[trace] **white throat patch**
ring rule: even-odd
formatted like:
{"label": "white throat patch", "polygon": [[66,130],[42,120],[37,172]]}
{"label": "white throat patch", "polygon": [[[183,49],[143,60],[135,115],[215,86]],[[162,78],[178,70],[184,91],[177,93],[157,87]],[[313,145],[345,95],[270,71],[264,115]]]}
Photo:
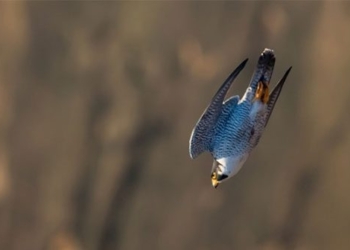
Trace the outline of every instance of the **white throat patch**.
{"label": "white throat patch", "polygon": [[249,155],[247,152],[246,154],[234,157],[227,157],[218,159],[215,161],[219,162],[222,167],[223,173],[229,175],[227,176],[231,177],[237,174],[239,170],[240,170],[247,159]]}

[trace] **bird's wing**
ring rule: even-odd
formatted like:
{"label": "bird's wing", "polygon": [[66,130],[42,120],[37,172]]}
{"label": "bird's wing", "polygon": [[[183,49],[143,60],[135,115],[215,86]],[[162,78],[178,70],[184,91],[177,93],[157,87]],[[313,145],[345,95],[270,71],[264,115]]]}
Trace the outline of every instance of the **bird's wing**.
{"label": "bird's wing", "polygon": [[239,101],[239,99],[240,99],[238,95],[234,96],[233,96],[229,98],[223,103],[222,114],[223,115],[227,115],[232,112],[235,107]]}
{"label": "bird's wing", "polygon": [[189,153],[191,158],[193,159],[203,152],[209,150],[210,145],[214,132],[214,128],[216,124],[221,113],[224,99],[233,81],[244,67],[248,59],[246,59],[232,72],[214,96],[211,101],[209,105],[204,112],[198,121],[193,130],[191,134],[189,145]]}
{"label": "bird's wing", "polygon": [[278,83],[270,94],[269,96],[269,100],[267,104],[267,114],[265,123],[265,127],[266,127],[273,110],[282,89],[285,81],[292,67],[290,67],[286,72],[282,78]]}
{"label": "bird's wing", "polygon": [[230,117],[230,116],[237,105],[240,99],[238,95],[231,97],[224,102],[223,105],[220,117],[219,118],[215,127],[216,132],[217,131],[221,131],[225,128],[227,121]]}

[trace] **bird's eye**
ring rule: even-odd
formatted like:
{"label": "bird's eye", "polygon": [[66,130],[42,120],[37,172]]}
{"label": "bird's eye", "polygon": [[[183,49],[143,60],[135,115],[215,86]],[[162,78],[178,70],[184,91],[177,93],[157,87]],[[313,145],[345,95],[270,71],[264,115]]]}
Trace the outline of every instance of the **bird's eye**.
{"label": "bird's eye", "polygon": [[223,174],[221,175],[219,175],[217,179],[219,181],[221,181],[229,177],[227,176],[229,175]]}
{"label": "bird's eye", "polygon": [[217,177],[217,176],[216,172],[213,172],[211,176],[212,179],[216,179]]}

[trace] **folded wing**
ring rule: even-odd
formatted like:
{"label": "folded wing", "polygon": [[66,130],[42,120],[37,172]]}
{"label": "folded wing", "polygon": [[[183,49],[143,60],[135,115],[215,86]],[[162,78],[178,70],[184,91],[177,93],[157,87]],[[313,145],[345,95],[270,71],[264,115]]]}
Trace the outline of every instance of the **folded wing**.
{"label": "folded wing", "polygon": [[286,72],[282,78],[278,83],[269,96],[269,100],[267,104],[267,115],[265,123],[265,127],[266,127],[273,110],[275,105],[277,101],[284,84],[287,77],[292,67],[290,67]]}
{"label": "folded wing", "polygon": [[189,145],[189,153],[191,158],[193,159],[203,152],[209,150],[212,138],[214,134],[214,129],[220,115],[222,111],[223,103],[225,97],[232,83],[237,76],[244,67],[248,59],[246,59],[234,70],[222,85],[212,99],[211,102],[202,115],[195,126],[191,134]]}

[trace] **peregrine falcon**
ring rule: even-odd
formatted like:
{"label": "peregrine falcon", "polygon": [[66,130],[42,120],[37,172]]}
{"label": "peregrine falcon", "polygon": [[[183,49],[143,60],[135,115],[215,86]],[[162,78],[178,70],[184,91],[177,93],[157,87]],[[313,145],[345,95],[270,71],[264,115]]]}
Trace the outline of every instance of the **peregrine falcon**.
{"label": "peregrine falcon", "polygon": [[233,81],[244,67],[248,59],[244,60],[229,76],[219,89],[202,115],[195,126],[191,134],[189,144],[189,153],[192,160],[205,151],[209,151],[214,159],[211,174],[211,180],[212,184],[215,188],[221,183],[234,176],[241,168],[247,159],[253,149],[258,143],[265,128],[276,103],[285,81],[292,67],[290,67],[270,94],[269,85],[273,72],[275,61],[274,51],[270,49],[265,49],[260,56],[254,73],[250,83],[243,97],[233,96],[224,101],[224,99]]}

